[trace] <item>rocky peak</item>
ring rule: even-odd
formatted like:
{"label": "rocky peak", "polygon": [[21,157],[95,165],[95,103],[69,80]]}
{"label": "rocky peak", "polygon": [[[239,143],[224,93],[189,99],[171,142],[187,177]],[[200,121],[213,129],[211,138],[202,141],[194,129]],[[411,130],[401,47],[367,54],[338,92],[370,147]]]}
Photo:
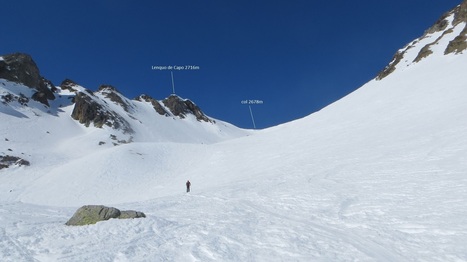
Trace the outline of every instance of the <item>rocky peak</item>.
{"label": "rocky peak", "polygon": [[98,92],[114,92],[119,93],[119,92],[114,86],[106,84],[102,84],[104,85],[100,85],[98,89]]}
{"label": "rocky peak", "polygon": [[63,90],[69,90],[71,92],[75,92],[77,91],[74,87],[78,86],[78,84],[72,80],[68,79],[64,79],[60,85],[60,88]]}
{"label": "rocky peak", "polygon": [[35,88],[39,87],[41,77],[37,66],[30,55],[19,53],[15,53],[3,56],[3,61],[0,61],[0,77],[8,80],[14,82],[20,83],[31,88]]}
{"label": "rocky peak", "polygon": [[36,64],[30,55],[21,53],[13,53],[15,54],[4,55],[2,60],[0,60],[0,78],[6,79],[6,80],[22,84],[36,91],[31,98],[45,105],[49,106],[48,100],[55,100],[54,92],[57,90],[50,81],[42,77]]}
{"label": "rocky peak", "polygon": [[162,101],[165,106],[172,112],[172,114],[181,118],[185,118],[187,114],[193,114],[196,118],[198,121],[213,122],[213,121],[206,116],[205,115],[198,106],[193,103],[192,101],[183,99],[176,95],[172,95]]}

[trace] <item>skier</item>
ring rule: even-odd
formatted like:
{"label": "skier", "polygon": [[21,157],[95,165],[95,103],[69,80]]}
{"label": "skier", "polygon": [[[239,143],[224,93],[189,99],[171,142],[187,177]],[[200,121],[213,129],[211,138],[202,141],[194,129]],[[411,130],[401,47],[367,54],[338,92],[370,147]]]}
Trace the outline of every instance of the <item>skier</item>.
{"label": "skier", "polygon": [[187,193],[191,191],[190,190],[191,182],[188,180],[187,179],[186,185],[187,189]]}

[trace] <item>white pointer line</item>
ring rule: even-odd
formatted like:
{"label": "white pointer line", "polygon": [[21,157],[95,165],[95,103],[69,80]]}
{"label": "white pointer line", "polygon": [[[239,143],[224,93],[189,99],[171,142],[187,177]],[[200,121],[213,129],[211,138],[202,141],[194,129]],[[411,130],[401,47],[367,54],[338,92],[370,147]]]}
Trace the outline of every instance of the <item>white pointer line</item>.
{"label": "white pointer line", "polygon": [[173,76],[173,72],[171,71],[172,84],[173,94],[175,94],[174,80]]}
{"label": "white pointer line", "polygon": [[255,121],[253,115],[251,107],[251,105],[249,105],[250,114],[251,116],[254,128],[255,130],[256,128]]}

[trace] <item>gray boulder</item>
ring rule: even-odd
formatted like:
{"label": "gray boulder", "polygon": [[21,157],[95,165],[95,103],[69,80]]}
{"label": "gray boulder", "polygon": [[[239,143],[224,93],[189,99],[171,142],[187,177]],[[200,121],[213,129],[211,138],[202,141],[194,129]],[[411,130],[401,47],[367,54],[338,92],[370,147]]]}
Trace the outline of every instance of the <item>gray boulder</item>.
{"label": "gray boulder", "polygon": [[118,218],[121,212],[117,208],[108,207],[100,205],[87,205],[79,208],[66,224],[67,225],[85,225],[94,224],[100,221],[104,221],[113,218]]}
{"label": "gray boulder", "polygon": [[126,211],[121,211],[121,213],[119,217],[117,218],[121,219],[125,219],[140,218],[144,218],[146,217],[144,213],[142,212],[141,212],[130,210]]}
{"label": "gray boulder", "polygon": [[71,226],[78,226],[94,224],[100,221],[104,221],[113,218],[125,219],[146,217],[144,213],[136,211],[120,211],[119,209],[111,207],[107,207],[102,205],[87,205],[78,209],[75,213],[66,223],[66,225]]}

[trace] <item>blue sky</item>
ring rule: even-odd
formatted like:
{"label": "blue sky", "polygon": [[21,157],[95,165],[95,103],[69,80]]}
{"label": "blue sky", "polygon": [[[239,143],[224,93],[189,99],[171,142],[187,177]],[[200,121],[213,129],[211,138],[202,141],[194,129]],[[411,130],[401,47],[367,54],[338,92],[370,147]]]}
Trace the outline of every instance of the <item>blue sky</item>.
{"label": "blue sky", "polygon": [[241,100],[256,99],[264,103],[252,106],[257,128],[265,128],[306,116],[341,98],[370,80],[387,64],[398,49],[419,36],[445,12],[460,4],[461,0],[428,1],[424,0],[371,0],[349,1],[282,0],[268,1],[177,0],[169,1],[146,0],[134,1],[125,0],[35,1],[16,0],[2,2],[0,38],[0,53],[24,52],[32,55],[43,75],[58,86],[65,77],[95,91],[100,84],[111,84],[129,98],[145,93],[159,100],[169,96],[172,91],[170,71],[152,70],[152,66],[192,65],[200,69],[173,71],[177,95],[193,100],[208,115],[245,128],[253,128],[248,107]]}

